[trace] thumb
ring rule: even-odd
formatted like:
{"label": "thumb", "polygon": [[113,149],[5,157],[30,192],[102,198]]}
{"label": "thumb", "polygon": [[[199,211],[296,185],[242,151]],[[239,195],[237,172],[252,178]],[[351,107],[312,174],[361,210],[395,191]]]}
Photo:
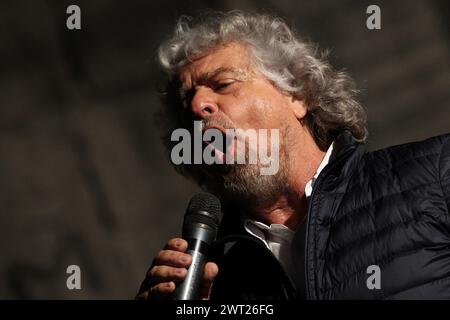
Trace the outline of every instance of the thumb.
{"label": "thumb", "polygon": [[212,262],[208,262],[205,266],[204,271],[202,282],[200,289],[200,299],[205,300],[209,299],[209,297],[211,290],[212,285],[214,280],[218,273],[218,265]]}

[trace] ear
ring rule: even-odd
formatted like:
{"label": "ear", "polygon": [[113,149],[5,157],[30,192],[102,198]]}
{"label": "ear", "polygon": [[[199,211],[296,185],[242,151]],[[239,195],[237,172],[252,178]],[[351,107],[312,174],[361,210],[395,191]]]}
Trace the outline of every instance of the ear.
{"label": "ear", "polygon": [[287,98],[289,99],[288,104],[295,116],[298,120],[301,120],[306,116],[307,112],[307,107],[303,100],[298,100],[291,97]]}

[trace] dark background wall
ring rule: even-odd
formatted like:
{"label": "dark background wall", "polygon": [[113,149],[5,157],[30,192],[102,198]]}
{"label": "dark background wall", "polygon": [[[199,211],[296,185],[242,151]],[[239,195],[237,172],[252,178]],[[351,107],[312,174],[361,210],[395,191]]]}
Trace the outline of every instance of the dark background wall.
{"label": "dark background wall", "polygon": [[[400,0],[371,2],[354,0],[336,1],[267,0],[223,1],[89,1],[1,0],[0,5],[0,298],[67,299],[133,298],[154,255],[170,237],[179,234],[183,213],[189,198],[199,189],[175,174],[166,159],[151,117],[158,105],[155,88],[159,78],[155,61],[156,47],[172,28],[176,16],[203,8],[230,10],[264,8],[283,16],[305,36],[332,50],[332,63],[339,68],[345,67],[354,77],[362,91],[361,100],[368,111],[370,135],[368,145],[370,149],[416,140],[450,131],[450,105],[449,14],[447,1],[414,1]],[[66,30],[66,9],[69,4],[78,4],[82,12],[82,31]],[[72,264],[80,265],[82,273],[82,289],[70,291],[66,287],[66,267]],[[381,8],[382,30],[371,31],[366,28],[366,7],[377,3]]]}

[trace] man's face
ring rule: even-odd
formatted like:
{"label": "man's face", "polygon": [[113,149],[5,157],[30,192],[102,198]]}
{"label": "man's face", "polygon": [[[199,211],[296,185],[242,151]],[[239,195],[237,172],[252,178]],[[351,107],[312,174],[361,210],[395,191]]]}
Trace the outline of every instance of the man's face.
{"label": "man's face", "polygon": [[[217,170],[217,166],[204,166],[204,170],[210,180],[208,184],[226,198],[244,201],[267,199],[282,191],[286,186],[287,176],[289,169],[288,159],[285,155],[289,152],[290,144],[296,140],[290,133],[295,126],[299,126],[298,119],[299,112],[303,112],[303,104],[294,103],[292,98],[282,93],[255,68],[251,64],[248,51],[243,45],[232,43],[217,48],[207,54],[197,58],[183,69],[180,75],[181,84],[180,92],[185,110],[192,115],[193,120],[203,120],[206,128],[216,128],[224,132],[228,129],[278,129],[280,142],[279,169],[275,175],[261,176],[259,170],[260,164],[230,165],[222,165],[226,170]],[[248,148],[258,148],[248,144]]]}

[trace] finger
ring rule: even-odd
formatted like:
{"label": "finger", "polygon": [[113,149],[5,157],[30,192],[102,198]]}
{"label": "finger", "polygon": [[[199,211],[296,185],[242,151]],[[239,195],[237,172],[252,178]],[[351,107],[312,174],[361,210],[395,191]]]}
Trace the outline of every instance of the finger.
{"label": "finger", "polygon": [[[138,299],[142,299],[142,297],[140,298],[139,297],[150,289],[151,285],[151,279],[147,275],[141,284],[140,288],[139,288],[137,296],[134,298]],[[149,270],[146,272],[148,273],[151,271]],[[144,299],[146,299],[145,296]]]}
{"label": "finger", "polygon": [[218,273],[218,267],[215,263],[211,262],[208,262],[205,266],[204,273],[201,286],[200,287],[200,299],[205,300],[209,299],[213,282]]}
{"label": "finger", "polygon": [[207,262],[204,269],[203,280],[206,282],[213,282],[218,273],[218,267],[216,263],[212,262]]}
{"label": "finger", "polygon": [[155,260],[154,264],[157,265],[162,265],[174,267],[177,267],[188,268],[192,261],[192,259],[191,255],[183,253],[178,251],[168,250],[161,250],[156,257]]}
{"label": "finger", "polygon": [[154,266],[146,276],[151,279],[151,284],[155,284],[165,282],[173,281],[178,282],[183,281],[187,274],[187,268],[177,268],[166,266]]}
{"label": "finger", "polygon": [[135,300],[148,300],[148,291],[146,291],[141,293],[137,295],[136,294]]}
{"label": "finger", "polygon": [[188,245],[187,241],[181,238],[174,238],[170,240],[169,240],[165,247],[163,248],[166,250],[172,250],[176,251],[185,252],[187,249]]}
{"label": "finger", "polygon": [[150,288],[147,295],[148,299],[157,300],[163,299],[169,297],[171,293],[173,293],[176,287],[175,283],[173,282],[164,282],[156,285]]}
{"label": "finger", "polygon": [[135,300],[148,300],[149,298],[149,290],[145,290],[147,291],[140,292],[136,295]]}
{"label": "finger", "polygon": [[199,290],[199,295],[201,300],[209,300],[210,295],[212,287],[212,283],[210,281],[209,283],[202,285]]}

